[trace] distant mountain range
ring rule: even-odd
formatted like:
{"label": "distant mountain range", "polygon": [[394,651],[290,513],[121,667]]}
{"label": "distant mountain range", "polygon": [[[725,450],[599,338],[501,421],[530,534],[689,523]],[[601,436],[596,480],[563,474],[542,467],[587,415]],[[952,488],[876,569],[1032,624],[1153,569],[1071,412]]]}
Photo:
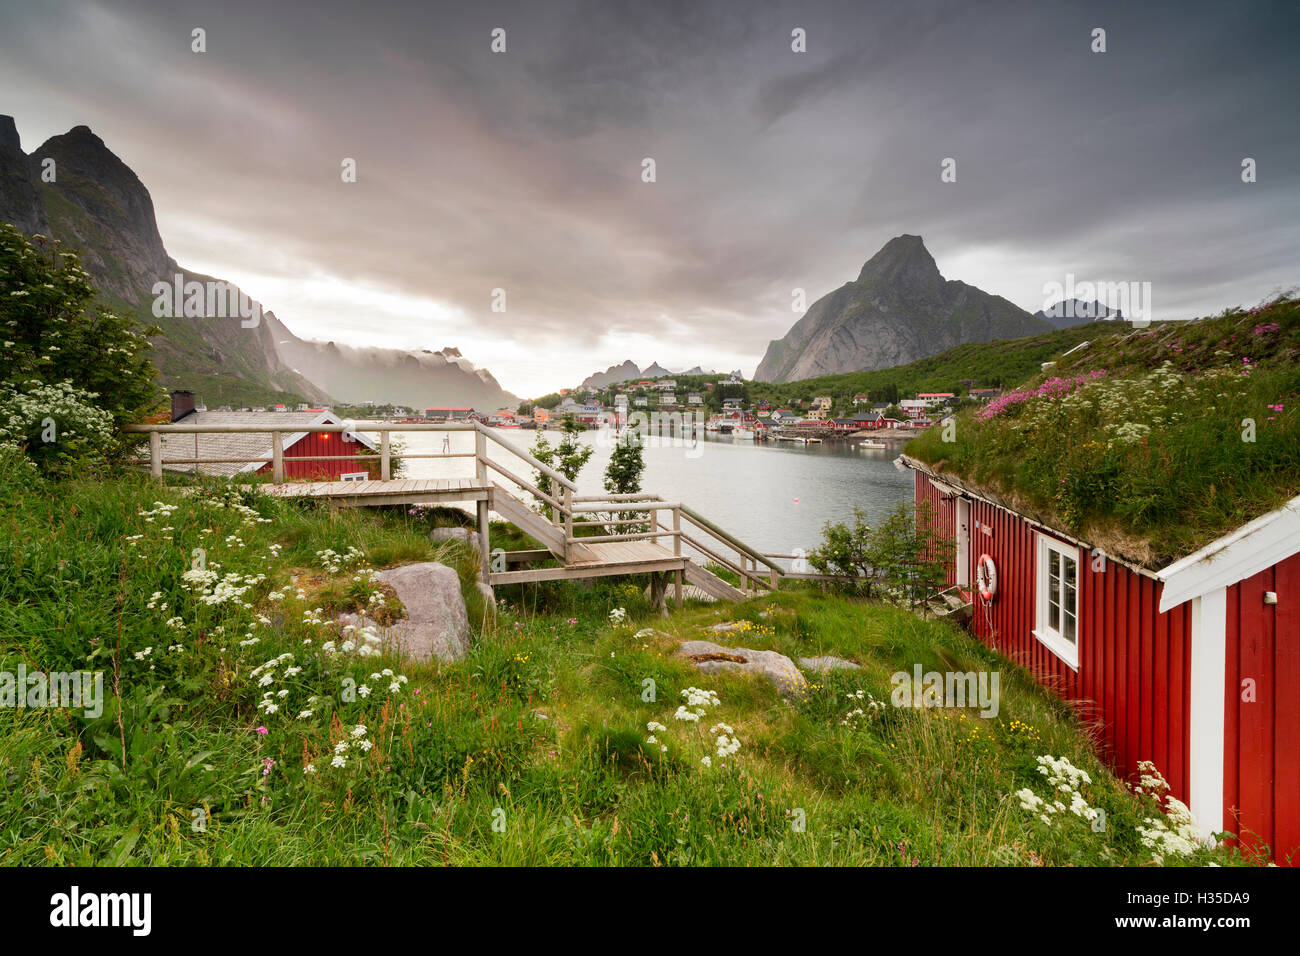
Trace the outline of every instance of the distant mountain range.
{"label": "distant mountain range", "polygon": [[[724,374],[709,370],[703,370],[699,365],[684,371],[672,372],[653,362],[644,368],[640,368],[630,359],[619,365],[611,366],[603,372],[594,373],[583,381],[579,388],[594,388],[601,389],[627,381],[658,378],[676,375],[707,375]],[[740,369],[730,373],[741,378]]]}
{"label": "distant mountain range", "polygon": [[1052,329],[1052,322],[1029,313],[1006,300],[959,281],[944,280],[920,236],[902,235],[891,240],[864,265],[858,277],[816,301],[782,339],[771,342],[753,377],[758,381],[780,383],[831,374],[878,369],[905,364],[963,343],[1023,337]]}
{"label": "distant mountain range", "polygon": [[1099,302],[1087,302],[1077,299],[1071,299],[1058,302],[1046,310],[1040,310],[1033,315],[1050,323],[1057,330],[1094,321],[1122,321],[1124,317],[1121,311],[1110,309]]}
{"label": "distant mountain range", "polygon": [[[243,328],[239,317],[154,317],[154,284],[181,275],[183,283],[221,281],[180,267],[167,253],[157,227],[152,200],[142,181],[87,126],[77,126],[25,155],[13,117],[0,115],[0,221],[12,222],[28,235],[43,234],[60,240],[79,255],[107,304],[164,330],[152,343],[164,387],[192,389],[206,404],[257,405],[295,401],[318,403],[327,401],[393,403],[418,408],[449,405],[475,406],[485,410],[518,403],[519,398],[505,391],[488,371],[474,368],[454,347],[435,352],[356,347],[300,339],[264,307],[257,327]],[[43,179],[52,159],[53,182]]]}

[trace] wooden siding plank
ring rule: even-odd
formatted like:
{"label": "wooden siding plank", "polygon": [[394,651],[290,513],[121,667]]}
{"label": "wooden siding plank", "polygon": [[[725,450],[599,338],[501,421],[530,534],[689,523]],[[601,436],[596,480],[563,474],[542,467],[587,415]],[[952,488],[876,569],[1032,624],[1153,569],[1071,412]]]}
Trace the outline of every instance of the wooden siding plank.
{"label": "wooden siding plank", "polygon": [[1271,568],[1240,583],[1240,607],[1241,677],[1255,680],[1256,703],[1243,703],[1240,722],[1240,759],[1242,766],[1239,801],[1243,824],[1242,843],[1253,848],[1272,841],[1272,796],[1273,764],[1272,703],[1275,694],[1272,629],[1274,617],[1263,604],[1263,591],[1273,589]]}
{"label": "wooden siding plank", "polygon": [[1273,849],[1276,861],[1281,862],[1300,855],[1300,602],[1300,555],[1294,555],[1275,567],[1275,587],[1279,603],[1273,607],[1275,640],[1274,695],[1274,726],[1275,780],[1273,808],[1275,825]]}

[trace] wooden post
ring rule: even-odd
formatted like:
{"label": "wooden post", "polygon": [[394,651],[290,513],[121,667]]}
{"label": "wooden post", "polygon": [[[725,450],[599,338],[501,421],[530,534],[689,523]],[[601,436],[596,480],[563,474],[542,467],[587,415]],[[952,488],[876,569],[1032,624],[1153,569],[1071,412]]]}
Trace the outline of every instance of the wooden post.
{"label": "wooden post", "polygon": [[[681,557],[681,517],[680,508],[676,507],[672,509],[673,553],[675,557]],[[683,587],[684,570],[680,568],[675,571],[674,579],[675,601],[677,609],[681,609],[684,597]],[[654,522],[658,523],[657,514]]]}
{"label": "wooden post", "polygon": [[279,484],[284,482],[284,461],[282,432],[278,431],[272,431],[273,445],[273,483]]}
{"label": "wooden post", "polygon": [[487,465],[487,455],[486,438],[484,434],[476,428],[475,433],[475,470],[476,480],[480,486],[486,487],[488,482]]}
{"label": "wooden post", "polygon": [[155,478],[161,478],[162,474],[161,439],[161,435],[155,431],[149,432],[149,442],[151,465],[151,476]]}
{"label": "wooden post", "polygon": [[[553,526],[560,527],[563,523],[562,508],[558,505],[551,505],[551,518]],[[549,478],[548,488],[552,500],[558,501],[560,497],[560,492],[558,484],[554,478]],[[566,494],[568,490],[566,487]]]}
{"label": "wooden post", "polygon": [[381,434],[381,480],[388,481],[391,476],[391,450],[390,431],[386,429]]}
{"label": "wooden post", "polygon": [[489,506],[487,500],[481,500],[476,503],[477,518],[480,549],[481,581],[490,584],[490,537]]}
{"label": "wooden post", "polygon": [[570,548],[569,538],[574,537],[572,489],[566,486],[564,490],[563,503],[564,501],[563,532],[564,541],[563,554],[564,560],[567,566]]}
{"label": "wooden post", "polygon": [[769,571],[769,577],[771,589],[774,591],[778,590],[779,586],[777,572],[774,568]]}

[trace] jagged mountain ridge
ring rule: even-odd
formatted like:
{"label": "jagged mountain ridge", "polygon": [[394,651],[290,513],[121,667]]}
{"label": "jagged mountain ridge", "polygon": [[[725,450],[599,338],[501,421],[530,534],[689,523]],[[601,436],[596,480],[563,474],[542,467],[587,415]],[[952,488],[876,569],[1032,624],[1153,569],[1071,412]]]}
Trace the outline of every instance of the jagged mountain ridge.
{"label": "jagged mountain ridge", "polygon": [[817,300],[782,339],[772,341],[754,375],[758,382],[788,382],[817,376],[900,366],[964,343],[1021,337],[1049,330],[1052,324],[1025,311],[1005,299],[956,280],[944,280],[920,236],[904,235],[892,239],[865,263],[857,278]]}
{"label": "jagged mountain ridge", "polygon": [[1057,302],[1049,308],[1034,313],[1035,317],[1045,320],[1056,329],[1062,329],[1094,321],[1121,321],[1125,319],[1121,310],[1113,310],[1097,301],[1087,302],[1076,298]]}
{"label": "jagged mountain ridge", "polygon": [[629,359],[618,365],[611,366],[603,372],[594,373],[582,382],[578,388],[594,388],[601,389],[627,381],[665,377],[676,375],[707,375],[720,374],[711,370],[706,371],[699,366],[680,372],[673,372],[663,367],[656,361],[642,369],[633,360]]}
{"label": "jagged mountain ridge", "polygon": [[[416,407],[469,404],[497,407],[518,403],[486,370],[475,369],[456,349],[414,353],[390,349],[356,349],[300,339],[260,303],[261,323],[246,329],[237,317],[155,317],[152,310],[155,282],[221,281],[180,267],[167,253],[158,230],[151,195],[135,173],[84,124],[48,140],[28,156],[24,153],[13,117],[0,116],[0,220],[12,222],[28,235],[43,234],[57,238],[78,253],[106,302],[164,330],[152,343],[163,386],[192,388],[207,404],[259,404],[297,399],[317,403],[330,400],[391,402]],[[42,181],[48,160],[53,160],[53,182]]]}

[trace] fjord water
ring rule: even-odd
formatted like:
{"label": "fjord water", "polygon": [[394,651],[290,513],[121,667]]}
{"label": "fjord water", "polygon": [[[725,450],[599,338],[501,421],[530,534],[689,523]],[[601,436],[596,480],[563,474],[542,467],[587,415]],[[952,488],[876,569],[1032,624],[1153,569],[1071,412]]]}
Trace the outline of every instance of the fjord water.
{"label": "fjord water", "polygon": [[[761,552],[786,554],[819,545],[825,522],[852,521],[854,506],[862,508],[873,522],[884,517],[898,502],[912,499],[912,473],[901,473],[892,465],[898,449],[862,450],[843,444],[796,445],[785,443],[755,443],[707,435],[697,444],[651,439],[644,452],[643,490],[686,505]],[[473,452],[474,440],[472,432],[414,432],[398,435],[409,453]],[[589,431],[579,437],[596,449],[578,479],[579,494],[601,494],[603,474],[613,446],[607,434]],[[468,459],[414,459],[406,461],[403,477],[472,477],[473,463]],[[520,429],[498,429],[493,433],[526,453],[538,433]],[[531,471],[521,471],[522,462],[489,441],[490,457],[521,477],[532,480]],[[545,432],[553,446],[560,438],[558,431]]]}

